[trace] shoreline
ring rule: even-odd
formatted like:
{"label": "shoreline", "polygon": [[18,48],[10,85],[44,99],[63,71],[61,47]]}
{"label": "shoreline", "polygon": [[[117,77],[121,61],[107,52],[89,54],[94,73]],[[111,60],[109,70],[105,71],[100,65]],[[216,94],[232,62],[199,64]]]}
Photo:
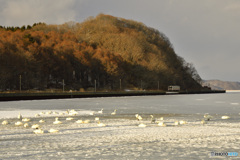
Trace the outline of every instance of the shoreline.
{"label": "shoreline", "polygon": [[210,91],[185,91],[175,92],[155,91],[131,91],[125,92],[127,91],[121,92],[54,92],[34,93],[28,93],[24,92],[20,93],[0,93],[0,101],[9,101],[28,100],[35,100],[54,99],[60,99],[79,98],[88,98],[107,97],[113,97],[132,96],[137,96],[166,95],[186,94],[205,94],[222,93],[226,93],[226,91],[224,90],[212,90]]}

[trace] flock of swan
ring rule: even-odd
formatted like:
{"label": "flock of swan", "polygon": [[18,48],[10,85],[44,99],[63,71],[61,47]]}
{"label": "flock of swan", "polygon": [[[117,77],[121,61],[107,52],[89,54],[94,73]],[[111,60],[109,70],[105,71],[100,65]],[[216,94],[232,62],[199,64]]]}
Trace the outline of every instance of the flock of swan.
{"label": "flock of swan", "polygon": [[[14,123],[16,127],[17,126],[22,126],[26,128],[30,128],[30,126],[33,130],[33,133],[37,134],[41,134],[46,133],[42,128],[40,124],[46,123],[44,119],[40,119],[38,124],[32,124],[31,127],[29,122],[32,120],[29,118],[25,118],[19,113],[18,117],[18,121]],[[65,112],[59,112],[61,113],[51,111],[45,112],[39,112],[41,113],[35,115],[35,117],[41,117],[41,115],[48,115],[52,114],[61,115],[67,116],[65,121],[71,121],[75,119],[74,116],[78,115],[78,112],[73,109],[72,110],[68,110]],[[156,118],[152,115],[150,115],[150,122],[159,126],[164,127],[169,126],[169,124],[165,123],[163,116],[158,119]],[[138,127],[147,127],[147,125],[142,122],[143,119],[141,115],[135,113],[135,117],[137,121],[139,121]],[[214,117],[209,114],[204,114],[202,121],[201,119],[201,124],[205,124],[213,118]],[[98,123],[95,124],[100,127],[104,127],[108,125],[101,122],[99,117],[95,117],[94,121]],[[171,123],[171,126],[175,126],[187,124],[187,121],[181,120],[180,121],[176,121],[173,123]],[[90,123],[90,120],[84,120],[78,119],[80,120],[75,121],[75,123],[82,124]],[[64,123],[58,119],[60,118],[56,117],[55,116],[55,121],[51,122],[55,125],[61,124]],[[96,112],[90,112],[89,115],[103,114],[103,109],[100,110]],[[52,128],[50,128],[47,132],[50,133],[55,133],[59,132],[59,130]],[[10,122],[6,120],[4,120],[3,122],[2,120],[2,125],[6,125],[10,124]],[[231,117],[227,116],[222,116],[221,119],[228,119]],[[112,115],[116,115],[117,110],[116,109],[110,114]]]}

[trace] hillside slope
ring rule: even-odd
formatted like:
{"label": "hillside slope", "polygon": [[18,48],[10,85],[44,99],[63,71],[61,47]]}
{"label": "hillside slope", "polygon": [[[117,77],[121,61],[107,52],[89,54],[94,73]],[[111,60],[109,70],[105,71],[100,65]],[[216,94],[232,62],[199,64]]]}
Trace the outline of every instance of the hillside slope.
{"label": "hillside slope", "polygon": [[89,18],[82,23],[69,22],[62,25],[47,25],[43,23],[36,24],[32,26],[17,28],[3,28],[0,32],[0,55],[1,53],[0,63],[1,85],[0,90],[12,89],[19,89],[19,77],[21,74],[21,81],[22,89],[26,89],[37,88],[41,89],[52,88],[62,88],[63,79],[66,89],[77,89],[82,88],[87,89],[95,86],[95,82],[98,89],[108,89],[115,90],[127,88],[158,89],[166,90],[168,85],[180,85],[182,89],[202,89],[199,83],[201,79],[193,65],[187,62],[176,54],[168,38],[157,30],[146,26],[142,23],[131,20],[101,14],[94,18]]}
{"label": "hillside slope", "polygon": [[207,86],[209,86],[213,89],[218,90],[240,90],[240,82],[232,82],[228,81],[212,80],[205,80],[203,84]]}

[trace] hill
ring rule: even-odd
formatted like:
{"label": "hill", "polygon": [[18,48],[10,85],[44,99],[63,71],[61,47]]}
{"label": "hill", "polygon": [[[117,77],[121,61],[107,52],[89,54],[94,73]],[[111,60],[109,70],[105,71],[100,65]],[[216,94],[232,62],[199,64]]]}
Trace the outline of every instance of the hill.
{"label": "hill", "polygon": [[212,89],[217,90],[240,90],[240,82],[232,82],[228,81],[212,80],[205,80],[203,84],[207,86],[210,86]]}
{"label": "hill", "polygon": [[25,27],[0,27],[0,72],[1,76],[0,81],[0,90],[15,90],[19,89],[21,84],[21,89],[37,89],[60,88],[65,84],[65,88],[77,90],[81,88],[85,90],[92,88],[96,85],[98,89],[105,90],[117,90],[126,88],[145,89],[153,90],[156,89],[166,90],[168,85],[180,85],[182,89],[195,90],[199,90],[202,88],[200,84],[201,79],[193,65],[187,62],[176,54],[172,45],[167,37],[162,33],[139,22],[101,14],[94,18],[92,17],[81,23],[70,22],[60,25],[48,25],[44,23],[40,23]]}

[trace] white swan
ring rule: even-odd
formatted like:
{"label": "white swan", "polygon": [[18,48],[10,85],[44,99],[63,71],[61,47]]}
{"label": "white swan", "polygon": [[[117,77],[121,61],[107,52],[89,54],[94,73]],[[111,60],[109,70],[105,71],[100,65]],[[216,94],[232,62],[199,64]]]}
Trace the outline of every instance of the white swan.
{"label": "white swan", "polygon": [[35,117],[40,117],[40,114],[35,114]]}
{"label": "white swan", "polygon": [[33,131],[35,134],[43,134],[44,132],[45,131],[41,129],[37,129]]}
{"label": "white swan", "polygon": [[53,111],[49,111],[45,113],[48,115],[53,113],[51,112]]}
{"label": "white swan", "polygon": [[84,120],[84,121],[82,122],[86,124],[90,122],[90,120]]}
{"label": "white swan", "polygon": [[52,123],[55,124],[62,124],[62,122],[58,120],[58,117],[56,117],[54,122]]}
{"label": "white swan", "polygon": [[42,123],[46,122],[42,119],[38,121],[40,122],[38,123]]}
{"label": "white swan", "polygon": [[97,126],[101,127],[105,127],[107,125],[103,123],[102,124],[99,120]]}
{"label": "white swan", "polygon": [[24,125],[25,128],[28,128],[29,126],[28,122],[27,124],[26,122]]}
{"label": "white swan", "polygon": [[156,120],[153,115],[150,115],[151,119],[151,123],[156,123]]}
{"label": "white swan", "polygon": [[103,113],[103,109],[102,109],[99,111],[97,112],[101,114]]}
{"label": "white swan", "polygon": [[76,123],[81,124],[83,123],[83,120],[77,120]]}
{"label": "white swan", "polygon": [[183,120],[179,121],[180,124],[187,124],[187,122]]}
{"label": "white swan", "polygon": [[95,117],[95,121],[99,121],[99,117]]}
{"label": "white swan", "polygon": [[72,117],[67,117],[66,120],[69,121],[75,119]]}
{"label": "white swan", "polygon": [[180,124],[179,121],[175,121],[174,124],[176,126],[178,126]]}
{"label": "white swan", "polygon": [[227,116],[222,116],[221,119],[229,119],[231,117]]}
{"label": "white swan", "polygon": [[138,114],[136,114],[135,117],[136,117],[138,121],[142,120],[142,117]]}
{"label": "white swan", "polygon": [[6,120],[5,119],[2,123],[2,125],[6,125],[10,123]]}
{"label": "white swan", "polygon": [[116,115],[116,110],[117,112],[116,108],[111,114],[112,115]]}
{"label": "white swan", "polygon": [[208,121],[210,121],[213,117],[207,113],[205,114],[204,115],[204,119]]}
{"label": "white swan", "polygon": [[18,119],[22,119],[22,116],[19,112]]}
{"label": "white swan", "polygon": [[201,120],[201,124],[203,125],[207,123],[206,122],[203,118],[203,120]]}
{"label": "white swan", "polygon": [[15,123],[15,126],[19,126],[23,125],[23,123],[19,121]]}
{"label": "white swan", "polygon": [[22,121],[25,122],[29,122],[31,120],[28,118],[23,118]]}
{"label": "white swan", "polygon": [[50,133],[56,133],[60,131],[56,129],[55,129],[51,129],[47,131]]}
{"label": "white swan", "polygon": [[40,125],[36,124],[35,124],[31,126],[31,128],[36,129],[40,127]]}
{"label": "white swan", "polygon": [[79,113],[73,109],[69,111],[68,114],[72,116],[75,116]]}
{"label": "white swan", "polygon": [[141,123],[137,126],[140,127],[146,127],[146,124]]}
{"label": "white swan", "polygon": [[164,122],[160,122],[159,121],[158,126],[165,127],[167,126]]}

